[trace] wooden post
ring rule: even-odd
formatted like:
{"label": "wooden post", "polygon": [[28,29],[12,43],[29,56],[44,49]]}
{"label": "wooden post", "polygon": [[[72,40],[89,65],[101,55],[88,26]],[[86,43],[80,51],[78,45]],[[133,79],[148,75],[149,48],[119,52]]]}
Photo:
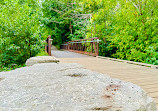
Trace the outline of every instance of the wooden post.
{"label": "wooden post", "polygon": [[91,43],[91,53],[93,53],[93,47],[94,41],[93,43],[94,39],[92,39],[90,45]]}
{"label": "wooden post", "polygon": [[99,56],[99,39],[97,39],[97,56]]}
{"label": "wooden post", "polygon": [[94,53],[96,57],[97,55],[97,50],[95,42],[93,42],[94,48]]}
{"label": "wooden post", "polygon": [[47,39],[48,43],[48,53],[50,57],[51,55],[51,35],[49,35]]}

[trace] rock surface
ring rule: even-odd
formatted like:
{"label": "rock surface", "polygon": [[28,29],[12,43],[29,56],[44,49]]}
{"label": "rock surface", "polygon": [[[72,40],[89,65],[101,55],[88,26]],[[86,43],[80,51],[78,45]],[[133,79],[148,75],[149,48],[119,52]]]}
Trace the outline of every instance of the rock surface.
{"label": "rock surface", "polygon": [[95,72],[85,69],[79,64],[72,64],[50,63],[45,63],[41,64],[36,64],[30,67],[26,67],[17,69],[13,71],[7,72],[0,72],[0,111],[85,111],[87,110],[92,111],[96,110],[107,111],[156,111],[156,105],[152,98],[148,97],[144,91],[138,86],[131,83],[121,81],[117,79],[113,79],[106,75]]}
{"label": "rock surface", "polygon": [[25,64],[28,66],[31,66],[38,63],[46,63],[55,62],[55,63],[59,62],[59,60],[53,56],[35,56],[37,57],[32,57],[27,60]]}

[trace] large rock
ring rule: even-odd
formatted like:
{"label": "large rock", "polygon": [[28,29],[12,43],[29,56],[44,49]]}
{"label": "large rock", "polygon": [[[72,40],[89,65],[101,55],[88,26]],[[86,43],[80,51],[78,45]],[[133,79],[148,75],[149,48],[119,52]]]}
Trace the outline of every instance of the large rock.
{"label": "large rock", "polygon": [[110,78],[109,76],[88,70],[77,64],[45,63],[43,64],[36,64],[30,67],[26,67],[18,69],[8,72],[0,72],[0,111],[84,111],[88,110],[92,111],[96,110],[117,111],[156,111],[156,105],[151,97],[148,97],[146,93],[138,86],[134,84],[116,79]]}
{"label": "large rock", "polygon": [[59,62],[59,60],[53,56],[35,56],[37,57],[32,57],[27,60],[25,64],[28,66],[31,66],[38,63],[46,63],[55,62],[55,63]]}

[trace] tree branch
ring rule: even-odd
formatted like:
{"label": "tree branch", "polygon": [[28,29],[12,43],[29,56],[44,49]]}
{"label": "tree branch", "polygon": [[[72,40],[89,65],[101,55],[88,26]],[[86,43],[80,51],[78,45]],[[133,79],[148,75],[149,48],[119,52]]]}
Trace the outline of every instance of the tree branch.
{"label": "tree branch", "polygon": [[63,12],[52,8],[51,10],[56,12],[60,14],[63,14]]}
{"label": "tree branch", "polygon": [[51,22],[60,24],[64,22],[52,21]]}

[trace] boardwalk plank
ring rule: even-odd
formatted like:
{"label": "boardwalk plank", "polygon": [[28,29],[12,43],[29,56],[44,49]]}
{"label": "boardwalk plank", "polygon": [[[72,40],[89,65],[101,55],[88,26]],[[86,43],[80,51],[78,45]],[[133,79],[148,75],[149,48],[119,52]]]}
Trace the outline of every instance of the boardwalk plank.
{"label": "boardwalk plank", "polygon": [[145,91],[147,91],[149,93],[158,92],[158,88],[152,88],[150,89],[145,89]]}
{"label": "boardwalk plank", "polygon": [[140,86],[144,89],[146,89],[157,88],[158,90],[158,84],[152,84],[153,85]]}
{"label": "boardwalk plank", "polygon": [[157,98],[155,99],[154,99],[157,104],[158,104],[158,98]]}
{"label": "boardwalk plank", "polygon": [[148,95],[154,98],[158,98],[158,92],[151,92],[153,93],[148,93]]}
{"label": "boardwalk plank", "polygon": [[158,81],[147,82],[143,81],[145,82],[132,82],[138,84],[141,86],[154,85],[158,85]]}
{"label": "boardwalk plank", "polygon": [[158,69],[154,69],[147,67],[130,64],[119,62],[113,61],[106,59],[97,58],[93,57],[87,57],[85,58],[60,58],[60,61],[63,63],[78,63],[82,65],[86,68],[94,71],[109,75],[110,76],[114,78],[117,78],[126,81],[131,82],[138,85],[144,89],[146,92],[147,90],[147,94],[154,98],[156,98],[155,100],[158,105],[158,70]]}

